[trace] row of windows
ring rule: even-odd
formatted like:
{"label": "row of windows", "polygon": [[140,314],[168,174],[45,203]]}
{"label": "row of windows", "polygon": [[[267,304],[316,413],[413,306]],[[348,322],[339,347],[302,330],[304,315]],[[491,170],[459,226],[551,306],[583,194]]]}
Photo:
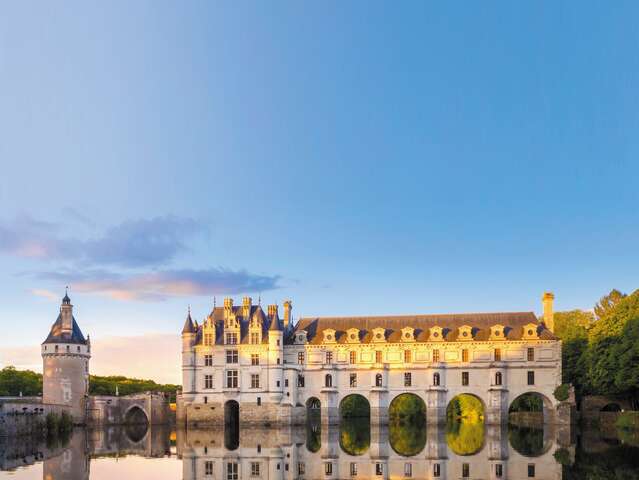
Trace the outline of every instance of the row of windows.
{"label": "row of windows", "polygon": [[[412,386],[412,376],[411,372],[404,372],[404,386],[408,387]],[[535,371],[527,371],[527,385],[535,385]],[[469,372],[461,372],[461,382],[463,386],[468,386],[470,378]],[[349,385],[353,388],[357,387],[357,374],[350,374],[349,381]],[[376,374],[375,379],[375,387],[383,387],[383,378],[382,374]],[[440,386],[441,378],[439,373],[433,373],[433,386]],[[332,387],[333,383],[331,374],[327,374],[325,377],[325,387]],[[495,385],[502,385],[502,375],[500,371],[495,374]],[[298,376],[298,386],[304,386],[304,376]]]}
{"label": "row of windows", "polygon": [[[239,476],[239,464],[236,462],[227,462],[226,467],[226,480],[238,480]],[[261,463],[256,461],[250,462],[250,475],[253,477],[258,477],[262,474]],[[214,476],[214,461],[204,461],[205,472],[205,476]],[[407,461],[404,465],[404,477],[409,478],[413,477],[413,464]],[[432,467],[432,476],[437,478],[441,477],[441,463],[434,463]],[[324,472],[326,476],[333,476],[333,462],[324,462]],[[470,478],[470,463],[462,463],[462,478]],[[494,465],[495,478],[503,478],[503,465],[499,463]],[[375,476],[384,476],[384,464],[379,462],[375,464]],[[354,462],[350,462],[350,477],[358,477],[358,464]],[[527,464],[527,476],[533,479],[536,475],[535,464]],[[297,471],[298,475],[306,475],[306,467],[304,462],[299,462],[297,466]],[[284,469],[288,471],[288,464],[286,464]],[[280,468],[279,462],[276,468]]]}
{"label": "row of windows", "polygon": [[[55,353],[58,353],[59,351],[59,345],[55,345],[54,348]],[[70,346],[68,345],[66,345],[66,352],[69,353],[70,353]],[[81,351],[81,346],[77,346],[76,348],[78,353],[82,352]],[[44,348],[45,352],[47,350],[47,346],[45,344]]]}
{"label": "row of windows", "polygon": [[[496,347],[493,352],[494,361],[502,361],[502,350]],[[412,363],[412,350],[404,350],[404,363]],[[327,351],[325,354],[324,364],[333,364],[333,352]],[[357,363],[357,351],[349,351],[349,361],[352,365]],[[432,362],[440,362],[440,352],[437,348],[432,351]],[[380,349],[375,352],[375,363],[383,363],[383,353]],[[535,357],[534,348],[527,348],[527,361],[534,361]],[[462,362],[469,362],[469,349],[462,349]],[[304,364],[305,360],[304,352],[298,352],[298,364]]]}
{"label": "row of windows", "polygon": [[[225,337],[225,345],[238,345],[238,333],[234,332],[226,332]],[[211,333],[205,333],[203,337],[203,346],[213,346],[215,343],[215,334]],[[251,344],[261,344],[261,334],[258,332],[251,332],[249,338]],[[280,346],[280,341],[278,338],[277,342],[277,346]]]}
{"label": "row of windows", "polygon": [[[239,354],[238,350],[226,350],[226,364],[235,364],[239,363]],[[260,357],[259,353],[253,353],[250,355],[251,361],[251,365],[255,366],[260,365]],[[204,357],[204,365],[208,367],[209,366],[213,366],[213,354],[205,354]],[[278,365],[280,363],[280,359],[278,357],[277,361]]]}

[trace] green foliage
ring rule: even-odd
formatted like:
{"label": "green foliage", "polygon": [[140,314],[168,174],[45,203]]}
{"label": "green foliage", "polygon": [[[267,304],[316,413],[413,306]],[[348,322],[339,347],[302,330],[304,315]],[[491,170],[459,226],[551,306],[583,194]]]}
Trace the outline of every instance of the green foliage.
{"label": "green foliage", "polygon": [[570,465],[571,463],[570,453],[568,449],[561,447],[555,451],[553,455],[557,463],[558,463],[564,466]]}
{"label": "green foliage", "polygon": [[544,431],[543,427],[539,428],[533,427],[517,426],[509,425],[509,429],[508,433],[509,441],[514,450],[515,450],[522,455],[530,457],[539,456],[543,451],[544,444],[543,437]]}
{"label": "green foliage", "polygon": [[521,395],[514,400],[509,408],[509,412],[543,412],[543,399],[538,395],[532,393]]}
{"label": "green foliage", "polygon": [[389,423],[389,441],[392,449],[398,454],[404,456],[413,456],[418,454],[425,448],[427,436],[426,425],[425,420],[421,422],[401,420],[397,419]]}
{"label": "green foliage", "polygon": [[361,417],[370,418],[370,405],[367,399],[361,395],[353,394],[345,397],[340,404],[340,414],[342,418],[357,417]]}
{"label": "green foliage", "polygon": [[484,407],[480,400],[475,396],[467,394],[461,394],[452,399],[447,408],[447,420],[455,420],[464,419],[476,423],[483,422],[484,416]]}
{"label": "green foliage", "polygon": [[446,441],[449,448],[458,455],[472,455],[478,452],[482,448],[484,440],[484,426],[483,421],[478,421],[467,419],[459,420],[448,420],[446,430]]}
{"label": "green foliage", "polygon": [[41,395],[42,391],[42,375],[29,370],[21,371],[16,370],[13,366],[8,366],[0,370],[0,396],[19,396],[21,392],[25,396],[34,396]]}
{"label": "green foliage", "polygon": [[627,295],[623,293],[616,289],[612,289],[610,293],[601,298],[599,302],[594,306],[594,312],[598,320],[600,320],[616,309],[617,304],[627,296]]}
{"label": "green foliage", "polygon": [[340,424],[340,446],[344,452],[350,455],[356,456],[364,454],[369,449],[371,437],[370,424],[370,419],[367,417],[344,417]]}
{"label": "green foliage", "polygon": [[627,411],[619,414],[615,422],[615,426],[619,429],[624,430],[639,430],[639,411]]}
{"label": "green foliage", "polygon": [[411,421],[419,423],[425,422],[426,411],[426,407],[422,399],[416,395],[408,393],[401,394],[394,398],[389,407],[389,418],[392,422],[407,421]]}
{"label": "green foliage", "polygon": [[175,395],[180,386],[171,384],[159,384],[151,380],[145,380],[141,379],[129,378],[122,376],[91,376],[89,384],[90,395],[114,395],[117,387],[120,395],[127,395],[145,392],[146,391],[158,391],[170,394],[171,401],[175,401]]}
{"label": "green foliage", "polygon": [[630,396],[635,398],[639,397],[639,289],[628,296],[616,290],[612,290],[609,294],[603,297],[595,307],[595,322],[587,312],[576,311],[556,313],[556,333],[563,341],[562,357],[563,369],[563,382],[572,384],[578,397],[588,394]]}
{"label": "green foliage", "polygon": [[568,384],[563,384],[559,386],[554,390],[554,395],[557,400],[560,401],[564,401],[568,399],[569,397],[570,388]]}

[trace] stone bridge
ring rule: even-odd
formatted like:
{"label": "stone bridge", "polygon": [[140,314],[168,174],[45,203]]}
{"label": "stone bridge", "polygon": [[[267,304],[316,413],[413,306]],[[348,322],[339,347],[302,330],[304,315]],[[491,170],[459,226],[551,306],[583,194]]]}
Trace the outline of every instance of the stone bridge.
{"label": "stone bridge", "polygon": [[152,392],[123,396],[89,396],[87,407],[87,424],[93,426],[135,424],[146,424],[157,425],[169,423],[170,418],[168,397],[164,393]]}

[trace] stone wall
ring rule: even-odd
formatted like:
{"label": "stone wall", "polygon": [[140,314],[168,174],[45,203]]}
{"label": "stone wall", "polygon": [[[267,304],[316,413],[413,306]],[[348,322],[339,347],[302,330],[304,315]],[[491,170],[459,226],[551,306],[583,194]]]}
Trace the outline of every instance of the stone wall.
{"label": "stone wall", "polygon": [[16,436],[37,434],[42,433],[44,424],[46,423],[46,416],[52,412],[60,415],[64,412],[71,413],[71,407],[63,405],[54,405],[42,404],[39,399],[29,399],[21,400],[17,399],[7,400],[0,399],[0,436],[5,436],[9,437]]}
{"label": "stone wall", "polygon": [[[304,424],[306,417],[306,408],[302,406],[281,405],[273,403],[263,403],[259,405],[252,402],[239,403],[239,417],[240,425],[299,425]],[[214,402],[186,404],[178,397],[177,408],[178,425],[200,426],[221,425],[225,424],[225,411],[224,404],[220,402]]]}
{"label": "stone wall", "polygon": [[144,414],[149,424],[161,425],[170,423],[171,417],[168,399],[164,393],[148,392],[147,393],[124,396],[92,396],[88,398],[87,417],[87,423],[92,426],[119,425],[128,423],[127,413],[133,409],[140,409]]}

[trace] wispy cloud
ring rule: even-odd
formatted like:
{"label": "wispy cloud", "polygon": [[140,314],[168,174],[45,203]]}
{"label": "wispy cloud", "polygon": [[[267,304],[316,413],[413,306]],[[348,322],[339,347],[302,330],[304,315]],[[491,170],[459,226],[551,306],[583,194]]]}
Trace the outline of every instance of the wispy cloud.
{"label": "wispy cloud", "polygon": [[75,291],[105,295],[117,300],[152,301],[161,301],[174,296],[203,296],[215,294],[234,294],[244,292],[263,292],[279,288],[279,276],[258,275],[242,270],[232,270],[220,268],[164,270],[147,273],[125,274],[104,270],[49,272],[35,273],[37,278],[62,284],[72,284]]}
{"label": "wispy cloud", "polygon": [[132,268],[164,265],[171,261],[180,253],[187,250],[187,240],[203,231],[203,227],[192,219],[170,216],[161,216],[149,219],[130,220],[106,229],[103,234],[95,238],[76,238],[65,234],[61,224],[39,221],[27,215],[21,215],[10,221],[0,222],[0,253],[23,257],[52,260],[76,261],[92,265],[109,265]]}
{"label": "wispy cloud", "polygon": [[56,301],[56,303],[59,299],[59,295],[45,289],[32,289],[31,292],[33,295]]}

